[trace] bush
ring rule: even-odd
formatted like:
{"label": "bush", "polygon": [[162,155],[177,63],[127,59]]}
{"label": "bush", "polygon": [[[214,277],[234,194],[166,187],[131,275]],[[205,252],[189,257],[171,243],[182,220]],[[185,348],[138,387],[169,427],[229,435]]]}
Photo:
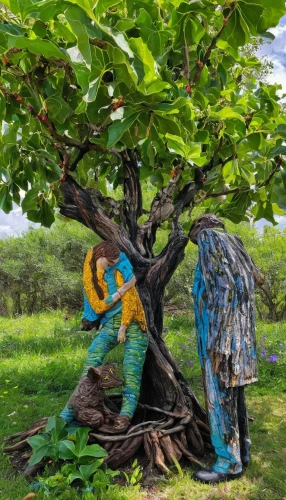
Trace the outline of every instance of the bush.
{"label": "bush", "polygon": [[47,309],[67,308],[71,310],[76,310],[82,308],[82,267],[86,253],[90,247],[99,241],[98,237],[91,231],[78,223],[71,221],[65,222],[59,219],[49,231],[43,228],[37,229],[31,229],[21,237],[13,237],[0,241],[0,315],[32,314]]}

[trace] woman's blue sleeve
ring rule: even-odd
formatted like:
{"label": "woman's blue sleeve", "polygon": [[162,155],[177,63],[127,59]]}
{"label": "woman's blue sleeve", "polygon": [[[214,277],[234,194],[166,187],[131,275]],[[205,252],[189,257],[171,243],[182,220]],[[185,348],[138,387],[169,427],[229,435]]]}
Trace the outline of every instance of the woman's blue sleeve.
{"label": "woman's blue sleeve", "polygon": [[94,311],[89,303],[88,299],[87,298],[85,292],[83,292],[84,300],[84,309],[82,319],[85,319],[92,322],[95,321],[101,317],[101,316]]}
{"label": "woman's blue sleeve", "polygon": [[125,283],[131,280],[134,275],[133,270],[132,264],[130,262],[127,256],[122,252],[120,254],[120,258],[118,262],[114,267],[115,267],[120,271],[123,276],[124,281]]}

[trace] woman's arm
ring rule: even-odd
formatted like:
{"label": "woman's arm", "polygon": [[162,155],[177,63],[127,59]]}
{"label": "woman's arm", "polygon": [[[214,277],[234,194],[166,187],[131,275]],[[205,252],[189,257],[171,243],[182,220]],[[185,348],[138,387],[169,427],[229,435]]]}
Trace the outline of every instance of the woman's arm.
{"label": "woman's arm", "polygon": [[112,296],[113,300],[116,301],[122,298],[126,292],[136,284],[136,279],[134,275],[130,280],[122,285]]}

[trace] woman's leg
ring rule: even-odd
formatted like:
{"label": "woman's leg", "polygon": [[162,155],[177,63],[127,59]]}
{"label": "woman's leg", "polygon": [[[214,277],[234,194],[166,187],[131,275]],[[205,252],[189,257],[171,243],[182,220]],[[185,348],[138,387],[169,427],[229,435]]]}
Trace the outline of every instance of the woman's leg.
{"label": "woman's leg", "polygon": [[120,415],[125,415],[132,418],[137,406],[140,393],[140,391],[143,367],[145,360],[148,343],[148,337],[147,333],[142,331],[138,323],[132,322],[126,332],[126,337],[123,367],[124,380],[122,405]]}
{"label": "woman's leg", "polygon": [[[82,374],[82,377],[86,375],[90,366],[97,367],[103,364],[103,360],[107,353],[114,348],[117,344],[117,331],[113,327],[113,318],[108,322],[106,323],[100,332],[96,337],[88,350],[88,354],[87,356]],[[64,409],[60,415],[66,422],[71,422],[75,417],[74,413],[73,408],[68,402]]]}
{"label": "woman's leg", "polygon": [[88,350],[88,354],[87,356],[82,374],[82,376],[86,375],[90,366],[97,367],[103,364],[103,361],[108,352],[109,352],[118,344],[117,338],[118,332],[113,327],[113,317],[109,322],[105,323],[102,329],[98,335],[94,340]]}

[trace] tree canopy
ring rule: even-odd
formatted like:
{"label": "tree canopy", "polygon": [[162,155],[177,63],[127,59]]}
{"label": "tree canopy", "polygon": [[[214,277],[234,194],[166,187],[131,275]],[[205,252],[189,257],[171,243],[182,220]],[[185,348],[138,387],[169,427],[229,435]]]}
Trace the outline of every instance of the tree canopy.
{"label": "tree canopy", "polygon": [[[135,179],[129,174],[130,184],[150,180],[160,193],[151,206],[149,221],[161,205],[160,223],[174,217],[179,218],[183,211],[198,204],[237,223],[250,218],[265,218],[275,224],[274,214],[282,214],[286,208],[286,188],[285,153],[286,122],[277,93],[279,86],[257,82],[251,72],[261,64],[256,56],[242,57],[240,49],[259,36],[268,39],[274,38],[268,29],[276,25],[286,12],[284,0],[185,1],[175,0],[46,0],[35,2],[31,0],[3,0],[1,10],[0,41],[2,63],[0,81],[0,117],[4,122],[1,135],[0,206],[7,214],[12,208],[12,201],[20,204],[30,220],[50,226],[55,218],[53,212],[61,195],[60,186],[71,172],[80,186],[94,188],[101,193],[101,202],[118,223],[122,208],[107,196],[107,187],[111,185],[115,189],[127,178],[121,162],[128,161],[137,163],[139,177]],[[139,195],[136,201],[127,201],[138,218],[144,213]],[[19,190],[26,192],[21,203]],[[190,184],[197,186],[190,195]]]}

